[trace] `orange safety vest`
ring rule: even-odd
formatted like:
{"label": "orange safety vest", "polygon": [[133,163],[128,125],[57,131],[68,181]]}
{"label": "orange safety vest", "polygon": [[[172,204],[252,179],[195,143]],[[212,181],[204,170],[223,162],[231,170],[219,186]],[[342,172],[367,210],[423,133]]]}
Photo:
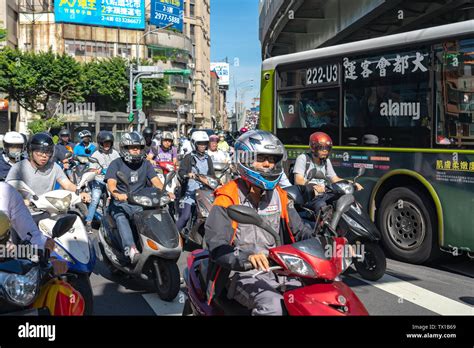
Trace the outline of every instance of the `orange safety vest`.
{"label": "orange safety vest", "polygon": [[[229,182],[225,185],[216,190],[214,194],[216,198],[213,205],[226,208],[232,205],[240,205],[238,184],[237,183],[237,179]],[[289,215],[287,207],[288,201],[287,193],[278,185],[275,190],[278,192],[280,200],[280,204],[282,208],[280,214],[280,218],[284,220],[292,243],[294,243],[295,239],[289,225]],[[215,285],[221,271],[221,267],[219,267],[213,280],[209,283],[207,291],[208,303],[209,305],[211,303],[214,293]],[[232,227],[234,232],[229,245],[233,244],[236,236],[238,224],[236,221],[232,220]]]}

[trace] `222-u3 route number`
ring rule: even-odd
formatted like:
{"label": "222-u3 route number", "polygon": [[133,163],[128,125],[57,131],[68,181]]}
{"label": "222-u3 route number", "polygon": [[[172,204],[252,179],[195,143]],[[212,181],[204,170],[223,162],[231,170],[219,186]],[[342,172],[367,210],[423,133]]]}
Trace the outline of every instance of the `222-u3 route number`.
{"label": "222-u3 route number", "polygon": [[338,64],[329,64],[325,65],[306,69],[306,85],[328,84],[337,82],[339,73]]}

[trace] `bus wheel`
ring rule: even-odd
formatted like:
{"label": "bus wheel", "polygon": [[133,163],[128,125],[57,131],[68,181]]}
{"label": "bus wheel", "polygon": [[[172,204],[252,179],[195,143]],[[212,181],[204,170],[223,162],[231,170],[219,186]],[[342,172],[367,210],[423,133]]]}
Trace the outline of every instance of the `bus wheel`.
{"label": "bus wheel", "polygon": [[380,230],[382,234],[382,243],[389,254],[395,258],[405,262],[419,264],[428,261],[437,248],[435,211],[429,203],[429,198],[415,187],[399,187],[391,190],[384,196],[378,209],[378,222]]}

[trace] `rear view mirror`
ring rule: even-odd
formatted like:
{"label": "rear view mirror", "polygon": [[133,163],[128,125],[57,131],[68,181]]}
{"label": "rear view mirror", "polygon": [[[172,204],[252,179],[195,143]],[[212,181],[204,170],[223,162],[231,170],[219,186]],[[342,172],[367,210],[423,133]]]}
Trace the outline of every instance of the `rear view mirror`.
{"label": "rear view mirror", "polygon": [[55,238],[59,238],[72,228],[77,218],[77,215],[71,214],[69,214],[59,219],[54,226],[52,232],[52,237]]}
{"label": "rear view mirror", "polygon": [[314,176],[315,179],[321,179],[325,180],[327,179],[324,173],[320,171],[316,171],[315,175]]}
{"label": "rear view mirror", "polygon": [[68,151],[65,155],[64,157],[65,159],[69,159],[73,157],[73,153]]}
{"label": "rear view mirror", "polygon": [[[33,199],[34,200],[38,200],[38,196],[35,193],[26,183],[21,180],[12,180],[7,182],[9,184],[15,188],[16,190],[20,192],[20,193],[25,192],[31,195]],[[24,198],[26,198],[24,194]]]}
{"label": "rear view mirror", "polygon": [[254,225],[260,227],[266,231],[274,237],[277,245],[281,245],[280,238],[279,234],[270,227],[257,213],[254,209],[246,206],[238,205],[232,205],[227,208],[227,213],[230,218],[238,223]]}
{"label": "rear view mirror", "polygon": [[88,161],[92,163],[98,163],[98,160],[96,158],[92,157],[88,157]]}
{"label": "rear view mirror", "polygon": [[360,177],[364,175],[366,171],[366,168],[364,167],[360,167],[358,171],[357,175],[354,179],[354,182]]}
{"label": "rear view mirror", "polygon": [[82,177],[80,182],[78,186],[78,188],[82,188],[86,183],[90,182],[95,179],[96,173],[94,172],[86,172]]}

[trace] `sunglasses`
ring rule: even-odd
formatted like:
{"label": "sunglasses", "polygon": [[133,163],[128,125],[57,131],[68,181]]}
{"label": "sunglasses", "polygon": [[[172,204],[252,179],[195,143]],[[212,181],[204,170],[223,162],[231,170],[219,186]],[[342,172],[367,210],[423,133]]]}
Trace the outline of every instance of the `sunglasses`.
{"label": "sunglasses", "polygon": [[257,154],[257,162],[264,163],[262,162],[268,161],[268,162],[273,164],[277,162],[277,158],[275,156],[271,155],[263,155],[259,154],[258,156]]}
{"label": "sunglasses", "polygon": [[318,144],[317,143],[314,147],[316,150],[321,151],[328,151],[328,152],[332,150],[332,145]]}

